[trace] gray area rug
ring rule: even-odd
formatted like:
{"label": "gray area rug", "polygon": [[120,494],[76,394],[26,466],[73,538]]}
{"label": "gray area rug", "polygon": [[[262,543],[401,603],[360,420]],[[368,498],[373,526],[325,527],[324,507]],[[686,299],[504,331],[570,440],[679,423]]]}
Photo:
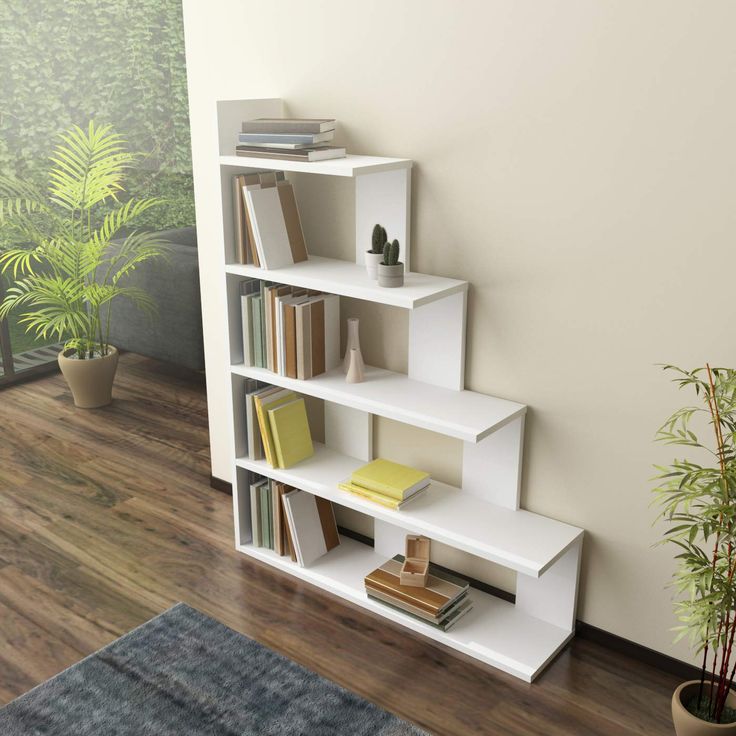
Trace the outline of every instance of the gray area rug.
{"label": "gray area rug", "polygon": [[247,736],[285,735],[334,736],[427,736],[421,730],[184,604],[179,604],[0,709],[0,735],[5,736]]}

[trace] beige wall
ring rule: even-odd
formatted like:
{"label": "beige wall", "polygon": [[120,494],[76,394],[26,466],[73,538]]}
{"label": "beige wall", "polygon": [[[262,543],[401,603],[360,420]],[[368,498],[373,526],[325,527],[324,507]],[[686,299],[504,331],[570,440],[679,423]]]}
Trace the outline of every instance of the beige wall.
{"label": "beige wall", "polygon": [[[654,549],[648,493],[651,464],[671,454],[651,445],[657,424],[683,400],[653,365],[658,362],[735,364],[733,275],[736,268],[734,186],[735,159],[736,5],[732,2],[584,0],[575,1],[335,0],[289,1],[185,0],[186,41],[208,351],[211,356],[223,354],[222,278],[206,250],[222,246],[212,241],[208,201],[216,192],[214,100],[282,96],[293,115],[338,117],[341,141],[352,151],[414,158],[412,263],[415,269],[470,280],[467,388],[528,403],[522,505],[587,529],[579,615],[585,621],[677,657],[689,659],[686,645],[672,646],[670,595],[664,588],[672,567],[670,550]],[[352,217],[334,204],[350,200],[333,180],[301,197],[311,251],[352,256]],[[379,449],[390,444],[445,479],[458,478],[459,451],[452,442],[433,437],[430,452],[421,432],[380,421],[376,437]],[[401,329],[389,317],[364,330],[365,349],[379,364],[402,365]],[[215,453],[215,474],[229,477],[226,455]],[[218,398],[223,387],[210,381],[211,396]],[[215,408],[213,432],[223,431]]]}

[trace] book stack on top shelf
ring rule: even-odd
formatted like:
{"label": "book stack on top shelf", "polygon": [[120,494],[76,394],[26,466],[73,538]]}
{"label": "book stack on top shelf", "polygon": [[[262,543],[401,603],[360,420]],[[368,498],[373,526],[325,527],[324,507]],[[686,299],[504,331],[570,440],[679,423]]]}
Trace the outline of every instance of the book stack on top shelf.
{"label": "book stack on top shelf", "polygon": [[318,161],[346,157],[346,148],[329,145],[333,139],[337,121],[333,119],[269,118],[259,118],[243,122],[236,149],[236,155],[272,159],[283,159],[301,161]]}
{"label": "book stack on top shelf", "polygon": [[240,284],[244,357],[244,366],[264,368],[279,375],[301,380],[305,380],[329,371],[340,364],[340,351],[339,296],[255,279],[247,279]]}
{"label": "book stack on top shelf", "polygon": [[379,458],[355,470],[349,479],[339,484],[340,489],[382,505],[394,509],[400,509],[407,503],[421,494],[429,487],[431,479],[428,473],[381,458]]}

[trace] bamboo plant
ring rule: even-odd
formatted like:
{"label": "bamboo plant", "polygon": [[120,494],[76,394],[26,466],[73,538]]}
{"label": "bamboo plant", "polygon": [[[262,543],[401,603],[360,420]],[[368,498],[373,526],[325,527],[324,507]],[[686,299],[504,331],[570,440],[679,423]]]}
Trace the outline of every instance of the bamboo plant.
{"label": "bamboo plant", "polygon": [[121,200],[126,171],[134,165],[139,156],[128,151],[122,137],[113,131],[110,125],[96,125],[92,120],[85,131],[77,125],[63,133],[52,154],[47,193],[43,194],[34,184],[0,176],[0,229],[4,243],[0,253],[0,270],[12,274],[13,283],[0,305],[0,321],[14,311],[20,311],[19,322],[40,338],[64,341],[64,348],[73,358],[86,359],[107,355],[110,348],[108,339],[113,302],[120,298],[127,298],[149,313],[155,313],[155,303],[143,289],[125,285],[125,278],[142,262],[167,255],[168,246],[156,233],[131,230],[137,217],[164,201],[156,198]]}
{"label": "bamboo plant", "polygon": [[736,673],[736,656],[732,653],[736,634],[736,586],[734,580],[736,563],[736,370],[706,367],[689,371],[668,365],[665,370],[675,373],[674,382],[682,389],[694,390],[698,403],[678,409],[657,432],[657,440],[666,444],[690,448],[690,453],[705,459],[702,464],[691,459],[674,460],[670,466],[658,467],[657,486],[654,490],[654,504],[660,508],[658,517],[669,525],[660,544],[669,543],[678,547],[678,565],[671,582],[677,593],[674,608],[679,622],[676,641],[686,636],[702,658],[700,685],[695,701],[684,705],[697,717],[716,723],[736,721],[736,714],[726,707],[726,700]]}

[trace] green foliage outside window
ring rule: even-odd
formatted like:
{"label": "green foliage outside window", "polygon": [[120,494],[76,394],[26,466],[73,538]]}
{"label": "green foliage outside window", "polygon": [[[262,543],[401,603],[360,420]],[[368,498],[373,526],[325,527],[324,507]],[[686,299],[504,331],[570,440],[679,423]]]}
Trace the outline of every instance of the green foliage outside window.
{"label": "green foliage outside window", "polygon": [[127,193],[134,197],[164,197],[168,204],[145,212],[137,225],[157,230],[194,225],[190,142],[181,0],[26,0],[4,0],[0,5],[0,57],[3,63],[0,78],[0,174],[43,183],[49,156],[60,133],[75,124],[83,126],[91,119],[110,121],[124,135],[132,150],[148,152],[126,184]]}

